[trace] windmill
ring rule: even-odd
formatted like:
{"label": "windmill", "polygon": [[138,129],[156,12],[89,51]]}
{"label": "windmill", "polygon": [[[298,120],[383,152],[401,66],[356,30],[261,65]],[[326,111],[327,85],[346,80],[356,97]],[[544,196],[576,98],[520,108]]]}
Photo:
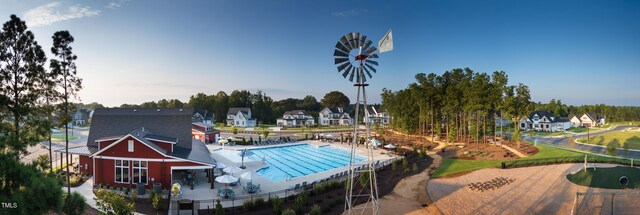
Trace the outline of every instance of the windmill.
{"label": "windmill", "polygon": [[[361,214],[367,210],[371,210],[373,214],[379,214],[378,193],[377,181],[375,171],[375,165],[373,157],[373,148],[368,144],[371,140],[369,123],[366,123],[365,144],[367,148],[367,164],[363,166],[354,162],[356,145],[358,141],[359,132],[358,125],[358,120],[360,112],[360,105],[362,102],[363,110],[367,110],[366,94],[365,90],[367,78],[372,79],[372,73],[378,72],[374,66],[378,66],[378,62],[372,59],[380,58],[376,52],[383,52],[392,50],[392,35],[390,29],[379,42],[380,51],[374,46],[372,41],[367,39],[366,35],[355,32],[348,33],[341,37],[335,46],[334,55],[334,63],[337,67],[338,72],[346,79],[352,82],[356,81],[354,85],[358,88],[357,99],[354,120],[354,129],[351,147],[348,184],[345,196],[345,204],[344,209],[346,214]],[[359,174],[366,174],[369,176],[365,186],[361,186],[362,189],[354,190],[354,183],[360,179]],[[367,200],[363,204],[359,201],[363,199]]]}

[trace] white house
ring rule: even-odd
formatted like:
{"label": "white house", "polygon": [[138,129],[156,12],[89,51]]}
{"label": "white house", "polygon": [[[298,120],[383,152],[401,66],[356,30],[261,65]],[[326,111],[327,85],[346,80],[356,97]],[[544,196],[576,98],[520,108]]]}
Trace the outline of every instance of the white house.
{"label": "white house", "polygon": [[215,120],[215,115],[213,112],[209,112],[206,110],[202,110],[198,111],[195,111],[193,115],[192,116],[192,122],[202,122],[208,124],[213,124],[213,123]]}
{"label": "white house", "polygon": [[369,106],[364,117],[363,118],[363,122],[373,124],[388,125],[389,123],[389,116],[387,112],[378,112],[373,106]]}
{"label": "white house", "polygon": [[520,125],[519,125],[522,130],[531,130],[553,132],[559,131],[563,131],[571,127],[571,123],[568,118],[560,117],[556,117],[545,111],[536,111],[532,112],[528,118],[524,118],[520,120]]}
{"label": "white house", "polygon": [[348,113],[344,112],[344,108],[330,108],[326,107],[320,111],[319,114],[319,119],[318,121],[319,125],[324,126],[335,126],[339,125],[344,126],[348,126],[353,125],[353,120],[349,115]]}
{"label": "white house", "polygon": [[73,121],[73,125],[79,126],[77,125],[84,125],[88,123],[89,123],[90,113],[88,110],[84,109],[79,109],[72,115]]}
{"label": "white house", "polygon": [[251,109],[249,108],[229,108],[227,115],[227,126],[246,127],[254,127],[256,124],[256,119],[251,117]]}
{"label": "white house", "polygon": [[296,127],[311,126],[315,126],[315,122],[314,118],[310,115],[309,115],[303,110],[291,110],[293,111],[288,111],[284,113],[282,118],[278,118],[277,121],[277,125],[281,127]]}

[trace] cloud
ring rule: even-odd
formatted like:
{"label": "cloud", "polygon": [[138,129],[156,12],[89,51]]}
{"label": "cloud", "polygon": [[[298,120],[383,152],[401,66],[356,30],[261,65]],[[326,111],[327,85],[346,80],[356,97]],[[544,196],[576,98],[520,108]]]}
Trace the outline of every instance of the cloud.
{"label": "cloud", "polygon": [[122,7],[122,5],[128,1],[130,0],[114,0],[110,2],[109,3],[106,7],[110,9],[116,9]]}
{"label": "cloud", "polygon": [[331,15],[336,16],[345,17],[356,16],[360,14],[368,12],[368,10],[364,9],[351,9],[353,10],[343,11],[335,12]]}
{"label": "cloud", "polygon": [[59,10],[60,6],[60,2],[53,2],[29,10],[24,13],[25,20],[27,24],[31,27],[41,26],[45,26],[50,25],[57,22],[74,19],[78,19],[84,17],[91,17],[100,15],[100,10],[94,10],[89,7],[85,7],[78,5],[69,6],[65,11]]}

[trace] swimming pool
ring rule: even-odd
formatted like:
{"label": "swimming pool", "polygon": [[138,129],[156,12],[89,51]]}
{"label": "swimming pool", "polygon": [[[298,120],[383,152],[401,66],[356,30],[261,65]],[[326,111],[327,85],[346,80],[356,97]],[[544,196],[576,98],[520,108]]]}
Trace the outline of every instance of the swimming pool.
{"label": "swimming pool", "polygon": [[[325,171],[332,169],[349,165],[350,153],[349,151],[329,146],[324,146],[318,147],[306,144],[286,146],[258,149],[250,149],[254,153],[253,158],[262,160],[264,158],[270,167],[262,168],[256,172],[272,181],[281,181],[290,178],[294,178],[307,175]],[[354,162],[366,161],[366,157],[356,156]]]}

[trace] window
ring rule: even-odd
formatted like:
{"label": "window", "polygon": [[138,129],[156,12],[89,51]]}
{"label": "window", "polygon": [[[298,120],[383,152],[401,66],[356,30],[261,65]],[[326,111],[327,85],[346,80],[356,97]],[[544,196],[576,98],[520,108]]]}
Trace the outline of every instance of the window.
{"label": "window", "polygon": [[115,160],[115,182],[118,183],[129,183],[129,161],[127,160]]}
{"label": "window", "polygon": [[133,183],[142,183],[147,184],[148,171],[147,168],[147,161],[133,161]]}
{"label": "window", "polygon": [[128,152],[134,152],[134,141],[132,140],[128,140]]}

